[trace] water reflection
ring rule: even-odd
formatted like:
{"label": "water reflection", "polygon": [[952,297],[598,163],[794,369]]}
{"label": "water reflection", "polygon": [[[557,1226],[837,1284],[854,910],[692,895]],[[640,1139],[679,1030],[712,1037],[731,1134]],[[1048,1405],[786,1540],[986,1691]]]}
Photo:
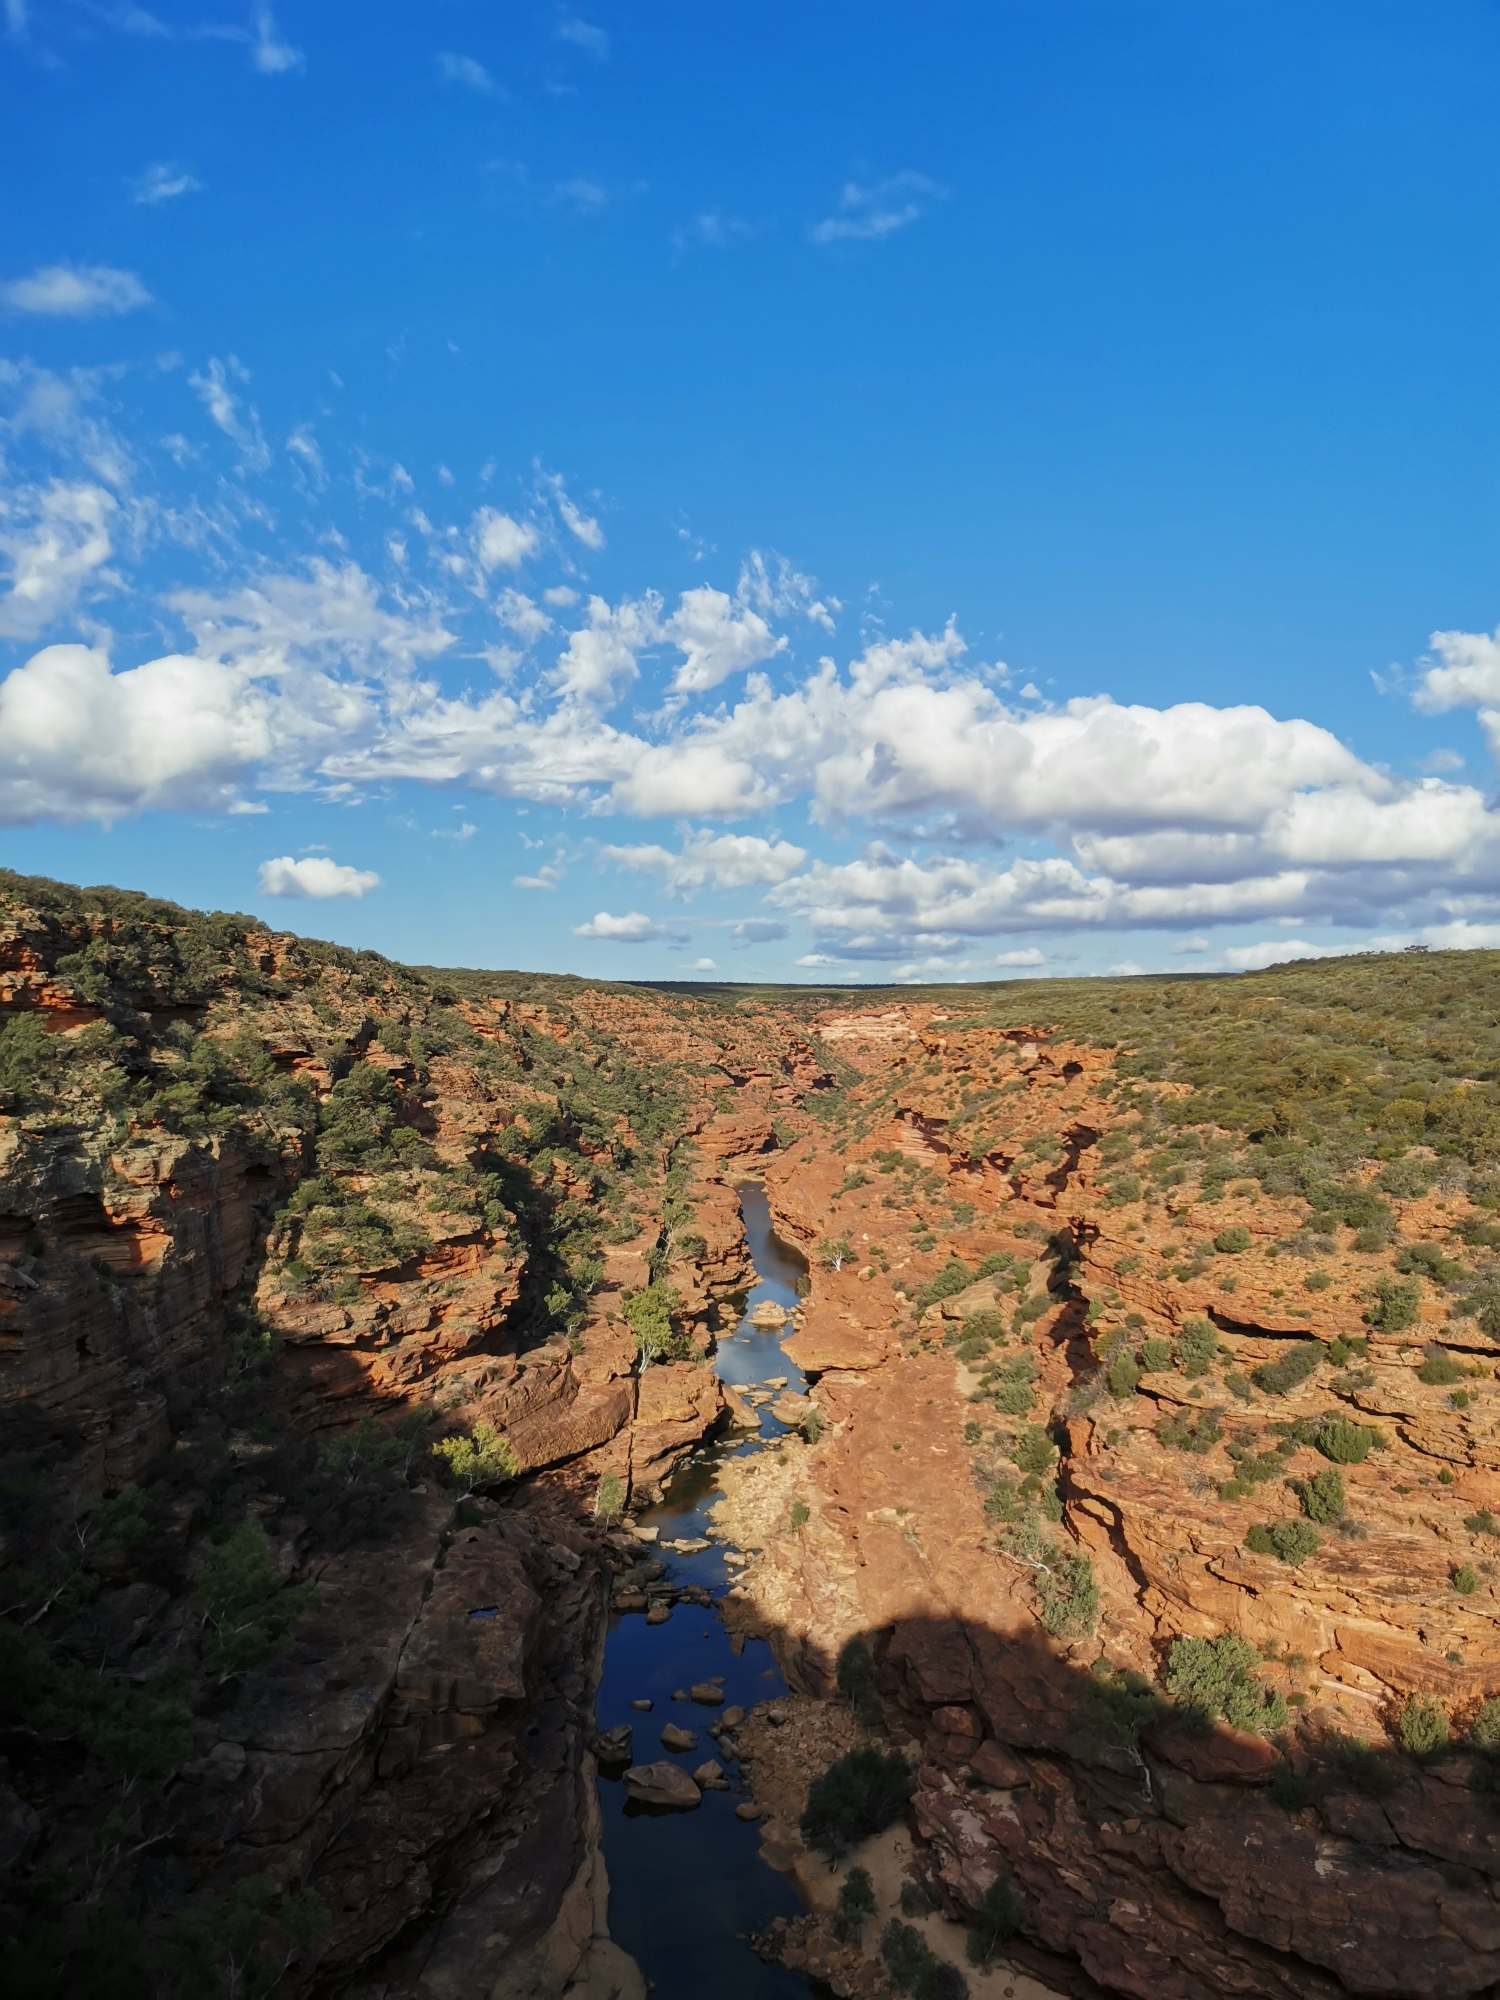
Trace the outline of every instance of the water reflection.
{"label": "water reflection", "polygon": [[[733,1816],[740,1781],[737,1767],[724,1758],[736,1790],[706,1793],[697,1810],[627,1815],[619,1782],[600,1778],[604,1854],[610,1876],[610,1935],[635,1957],[662,2000],[699,2000],[708,1993],[730,2000],[788,2000],[809,1993],[806,1978],[758,1960],[737,1936],[801,1908],[789,1883],[758,1860],[759,1830]],[[639,1614],[612,1618],[595,1712],[599,1729],[631,1723],[637,1763],[664,1757],[659,1731],[669,1722],[698,1731],[698,1748],[675,1757],[688,1771],[718,1753],[707,1729],[717,1711],[670,1698],[695,1683],[720,1678],[726,1706],[751,1706],[787,1690],[764,1641],[747,1641],[736,1655],[718,1617],[702,1606],[679,1601],[665,1625],[648,1626]],[[781,1351],[782,1328],[756,1328],[748,1315],[765,1299],[792,1311],[803,1262],[774,1237],[764,1188],[749,1180],[738,1188],[756,1280],[737,1329],[719,1339],[715,1364],[723,1380],[743,1390],[785,1376],[788,1388],[805,1391],[805,1379]],[[786,1428],[764,1408],[760,1436],[714,1444],[688,1462],[668,1485],[662,1504],[640,1518],[659,1529],[659,1543],[707,1539],[721,1458],[762,1449],[760,1440]],[[689,1554],[660,1551],[671,1578],[720,1594],[728,1579],[722,1551],[715,1543]],[[649,1713],[631,1708],[635,1700],[651,1700]]]}

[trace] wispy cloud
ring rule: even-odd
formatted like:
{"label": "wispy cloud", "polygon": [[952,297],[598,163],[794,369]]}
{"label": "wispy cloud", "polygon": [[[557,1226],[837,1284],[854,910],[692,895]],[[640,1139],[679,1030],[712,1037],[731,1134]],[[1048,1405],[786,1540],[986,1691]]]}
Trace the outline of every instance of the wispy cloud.
{"label": "wispy cloud", "polygon": [[158,206],[192,192],[202,191],[205,184],[185,168],[167,163],[156,163],[149,166],[130,182],[133,202],[140,205]]}
{"label": "wispy cloud", "polygon": [[674,251],[680,254],[691,248],[722,249],[747,240],[758,232],[750,223],[712,211],[700,213],[689,222],[674,229],[671,240]]}
{"label": "wispy cloud", "polygon": [[605,62],[610,56],[610,37],[605,30],[576,16],[564,13],[559,19],[554,30],[556,39],[575,46],[596,60]]}
{"label": "wispy cloud", "polygon": [[253,68],[260,74],[273,75],[283,74],[304,67],[305,57],[302,51],[289,44],[280,36],[271,8],[264,6],[256,9],[252,19],[254,33],[251,45],[251,60]]}
{"label": "wispy cloud", "polygon": [[434,59],[439,76],[443,81],[460,84],[483,94],[497,94],[497,87],[484,66],[473,57],[451,52],[440,52]]}
{"label": "wispy cloud", "polygon": [[248,373],[232,354],[225,362],[211,357],[202,373],[190,375],[189,383],[203,402],[212,420],[222,432],[238,445],[246,464],[263,471],[271,460],[254,406],[242,401],[228,386],[231,374],[242,382],[249,382]]}
{"label": "wispy cloud", "polygon": [[135,273],[109,266],[60,263],[38,269],[29,276],[0,284],[0,305],[14,312],[41,316],[83,318],[119,315],[149,303],[152,297]]}
{"label": "wispy cloud", "polygon": [[553,192],[553,199],[569,206],[579,215],[591,215],[600,213],[609,206],[611,198],[609,190],[601,183],[586,176],[576,176],[555,185]]}
{"label": "wispy cloud", "polygon": [[843,188],[835,212],[814,226],[809,234],[813,243],[823,245],[841,241],[880,241],[915,222],[925,214],[933,201],[946,197],[946,190],[921,174],[905,171],[868,187],[850,180]]}

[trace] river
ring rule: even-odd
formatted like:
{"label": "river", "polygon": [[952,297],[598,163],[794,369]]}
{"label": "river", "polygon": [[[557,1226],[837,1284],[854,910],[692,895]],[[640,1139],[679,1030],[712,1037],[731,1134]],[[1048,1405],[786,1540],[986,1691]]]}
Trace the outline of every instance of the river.
{"label": "river", "polygon": [[[669,1812],[628,1803],[618,1779],[599,1777],[604,1853],[610,1879],[609,1934],[636,1960],[662,2000],[790,2000],[811,1990],[805,1977],[759,1960],[740,1937],[802,1908],[789,1883],[759,1860],[760,1828],[734,1816],[741,1780],[733,1762],[723,1757],[734,1790],[705,1792],[697,1810]],[[694,1683],[722,1677],[725,1705],[747,1708],[788,1691],[766,1642],[749,1639],[737,1657],[719,1618],[699,1605],[679,1601],[667,1623],[649,1627],[640,1614],[611,1615],[595,1712],[598,1729],[632,1724],[637,1764],[665,1758],[658,1734],[667,1722],[698,1731],[699,1747],[674,1757],[689,1772],[719,1752],[706,1730],[719,1711],[671,1698]],[[746,1315],[733,1334],[719,1336],[715,1367],[725,1382],[750,1389],[783,1374],[801,1392],[806,1381],[780,1350],[781,1329],[757,1329],[748,1315],[763,1299],[794,1308],[796,1280],[806,1267],[774,1238],[764,1188],[746,1181],[738,1191],[757,1282],[746,1300]],[[682,1555],[659,1545],[712,1536],[707,1511],[718,1495],[718,1465],[727,1456],[756,1452],[785,1428],[764,1410],[759,1434],[705,1447],[683,1465],[666,1489],[662,1504],[639,1516],[640,1525],[658,1528],[659,1553],[674,1581],[697,1583],[717,1597],[730,1580],[720,1544]],[[649,1714],[629,1707],[640,1698],[653,1702]]]}

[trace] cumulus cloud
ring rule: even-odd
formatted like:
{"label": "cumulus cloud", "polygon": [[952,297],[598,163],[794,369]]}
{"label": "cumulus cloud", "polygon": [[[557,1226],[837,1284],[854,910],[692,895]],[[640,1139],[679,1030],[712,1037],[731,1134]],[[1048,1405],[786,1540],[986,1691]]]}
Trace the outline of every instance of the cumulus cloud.
{"label": "cumulus cloud", "polygon": [[165,163],[156,163],[149,166],[130,183],[133,201],[138,205],[159,206],[191,192],[202,191],[204,184],[185,168]]}
{"label": "cumulus cloud", "polygon": [[88,318],[123,314],[150,302],[151,295],[133,272],[104,265],[74,265],[61,263],[39,269],[28,276],[0,284],[0,306],[16,313],[55,317]]}
{"label": "cumulus cloud", "polygon": [[789,926],[784,923],[763,919],[747,919],[734,923],[730,928],[739,948],[765,943],[778,941],[790,935]]}
{"label": "cumulus cloud", "polygon": [[259,871],[259,886],[262,893],[273,897],[318,899],[347,898],[359,899],[382,884],[378,873],[337,863],[325,856],[310,856],[299,859],[283,856],[262,862]]}
{"label": "cumulus cloud", "polygon": [[1343,955],[1349,950],[1348,946],[1318,947],[1300,939],[1283,939],[1260,941],[1247,946],[1227,948],[1223,954],[1226,964],[1238,970],[1262,970],[1272,965]]}
{"label": "cumulus cloud", "polygon": [[696,971],[717,970],[715,961],[710,957],[701,957],[687,965],[686,969]]}
{"label": "cumulus cloud", "polygon": [[1008,968],[1015,968],[1037,966],[1045,963],[1045,956],[1039,948],[1031,947],[1003,952],[995,956],[993,962],[997,967]]}
{"label": "cumulus cloud", "polygon": [[813,243],[823,245],[839,241],[880,241],[923,217],[933,200],[944,198],[946,191],[921,174],[907,170],[868,187],[853,181],[845,183],[834,213],[814,226],[810,233]]}
{"label": "cumulus cloud", "polygon": [[602,855],[620,867],[659,875],[666,895],[689,895],[702,887],[724,890],[779,884],[797,872],[807,860],[807,851],[784,841],[771,841],[759,836],[713,835],[701,831],[687,838],[676,854],[658,845],[604,846]]}
{"label": "cumulus cloud", "polygon": [[481,570],[488,573],[498,568],[517,569],[536,552],[541,542],[535,527],[517,521],[506,513],[486,506],[475,514],[470,535]]}
{"label": "cumulus cloud", "polygon": [[787,640],[776,636],[756,611],[737,607],[727,594],[705,585],[683,592],[679,608],[665,623],[663,630],[685,656],[673,679],[674,692],[702,693],[784,651]]}
{"label": "cumulus cloud", "polygon": [[606,911],[599,911],[590,921],[574,927],[574,934],[580,937],[618,942],[637,943],[665,940],[682,941],[682,936],[638,911],[632,911],[618,917]]}

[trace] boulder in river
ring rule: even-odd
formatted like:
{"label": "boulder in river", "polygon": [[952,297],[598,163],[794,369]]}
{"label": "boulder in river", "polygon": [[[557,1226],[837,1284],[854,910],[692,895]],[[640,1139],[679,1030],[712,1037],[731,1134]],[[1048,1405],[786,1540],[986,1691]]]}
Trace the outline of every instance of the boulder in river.
{"label": "boulder in river", "polygon": [[721,1765],[715,1759],[710,1759],[693,1771],[693,1781],[702,1789],[728,1789],[728,1779]]}
{"label": "boulder in river", "polygon": [[717,1706],[723,1702],[723,1688],[711,1682],[700,1682],[692,1685],[690,1691],[692,1701],[704,1705]]}
{"label": "boulder in river", "polygon": [[665,1748],[671,1751],[683,1751],[695,1748],[697,1739],[695,1731],[683,1729],[668,1723],[662,1731],[660,1740]]}
{"label": "boulder in river", "polygon": [[648,1606],[645,1616],[646,1625],[657,1625],[667,1622],[671,1616],[671,1607],[669,1603],[658,1600]]}
{"label": "boulder in river", "polygon": [[590,1739],[589,1748],[600,1763],[606,1765],[629,1764],[632,1754],[632,1727],[628,1724],[623,1724],[605,1731],[598,1732]]}
{"label": "boulder in river", "polygon": [[630,1767],[624,1774],[623,1783],[629,1797],[643,1804],[687,1809],[699,1805],[701,1798],[700,1788],[681,1767],[668,1760],[661,1760],[650,1764]]}
{"label": "boulder in river", "polygon": [[792,1316],[781,1305],[771,1300],[764,1300],[757,1303],[749,1315],[750,1323],[759,1328],[779,1328]]}
{"label": "boulder in river", "polygon": [[726,1729],[732,1729],[743,1723],[745,1719],[745,1711],[742,1706],[735,1705],[725,1709],[720,1721],[721,1726]]}
{"label": "boulder in river", "polygon": [[632,1699],[628,1705],[633,1709],[649,1713],[654,1704],[650,1698]]}
{"label": "boulder in river", "polygon": [[744,1821],[758,1821],[763,1815],[765,1809],[752,1799],[746,1799],[737,1803],[734,1809],[737,1817]]}

